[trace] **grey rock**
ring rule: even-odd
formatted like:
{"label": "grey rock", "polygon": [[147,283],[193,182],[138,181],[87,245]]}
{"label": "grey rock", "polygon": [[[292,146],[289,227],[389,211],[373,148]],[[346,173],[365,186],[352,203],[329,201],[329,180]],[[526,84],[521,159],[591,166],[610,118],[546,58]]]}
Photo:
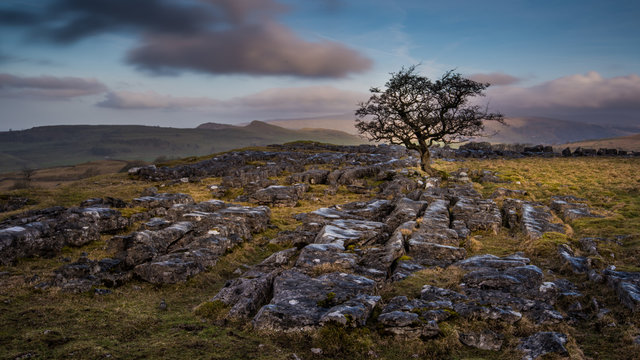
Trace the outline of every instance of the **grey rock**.
{"label": "grey rock", "polygon": [[456,265],[464,269],[494,268],[497,269],[506,269],[512,267],[524,266],[530,263],[530,259],[520,256],[522,255],[517,254],[501,257],[489,254],[477,255],[457,262]]}
{"label": "grey rock", "polygon": [[584,203],[585,199],[582,199],[571,196],[553,196],[551,199],[551,208],[565,221],[572,221],[580,218],[589,217],[599,217],[591,213],[588,205]]}
{"label": "grey rock", "polygon": [[324,264],[331,265],[343,270],[351,270],[355,269],[358,259],[356,255],[350,252],[346,252],[344,247],[340,243],[335,243],[321,244],[311,244],[306,246],[302,249],[296,262],[295,266],[303,271],[311,272],[315,268]]}
{"label": "grey rock", "polygon": [[460,197],[451,210],[451,215],[453,220],[459,220],[465,223],[467,228],[472,231],[481,230],[489,230],[496,234],[502,223],[501,211],[493,200],[464,197]]}
{"label": "grey rock", "polygon": [[479,332],[459,333],[459,338],[460,342],[467,346],[477,348],[483,350],[496,351],[500,350],[504,342],[504,336],[501,335],[490,330],[484,330],[486,331]]}
{"label": "grey rock", "polygon": [[527,191],[515,189],[497,188],[490,196],[491,199],[502,198],[504,198],[523,197],[528,195]]}
{"label": "grey rock", "polygon": [[621,303],[628,307],[630,309],[635,312],[640,311],[640,272],[627,272],[610,270],[606,270],[602,273],[606,279],[609,286],[615,290]]}
{"label": "grey rock", "polygon": [[[258,329],[284,331],[304,331],[313,329],[320,325],[321,320],[333,307],[348,303],[344,306],[356,306],[349,300],[365,302],[372,300],[361,295],[372,295],[375,288],[375,282],[365,277],[343,273],[332,273],[313,278],[294,269],[284,271],[274,280],[273,289],[273,297],[270,303],[262,307],[254,318],[253,325]],[[367,305],[359,308],[366,309]],[[343,309],[339,311],[347,311]]]}
{"label": "grey rock", "polygon": [[291,207],[296,205],[304,193],[309,190],[309,184],[297,184],[290,186],[272,185],[266,188],[257,191],[249,196],[249,201],[262,205],[266,205],[280,207]]}
{"label": "grey rock", "polygon": [[518,346],[518,349],[524,352],[523,360],[533,360],[549,353],[557,353],[565,356],[569,354],[565,346],[568,337],[564,334],[556,332],[539,332],[524,339],[523,338]]}
{"label": "grey rock", "polygon": [[189,195],[180,193],[171,194],[173,193],[159,193],[157,194],[133,199],[132,204],[135,206],[142,207],[150,209],[160,207],[169,208],[175,204],[193,204],[194,202],[193,198]]}
{"label": "grey rock", "polygon": [[355,327],[360,326],[364,326],[373,309],[381,299],[380,296],[369,295],[363,294],[331,308],[320,318],[320,324],[325,325],[331,323],[336,323],[345,326]]}
{"label": "grey rock", "polygon": [[400,198],[396,203],[396,207],[386,220],[385,222],[389,229],[396,229],[399,225],[408,221],[415,221],[422,213],[427,206],[427,201],[414,201],[410,199],[406,198]]}
{"label": "grey rock", "polygon": [[422,265],[431,266],[444,266],[449,265],[466,257],[466,250],[463,248],[432,243],[419,241],[412,239],[408,242],[409,248],[408,254],[413,257],[414,260]]}
{"label": "grey rock", "polygon": [[590,270],[589,262],[586,257],[581,257],[575,256],[574,252],[569,246],[565,244],[558,245],[558,253],[562,259],[564,263],[572,272],[577,274],[586,273]]}
{"label": "grey rock", "polygon": [[214,297],[212,300],[219,300],[231,307],[227,315],[228,318],[249,318],[255,314],[263,305],[269,302],[271,296],[273,280],[278,273],[269,273],[259,277],[251,278],[240,278],[229,281]]}
{"label": "grey rock", "polygon": [[345,246],[352,245],[362,245],[376,243],[380,242],[386,238],[385,225],[384,223],[362,220],[342,219],[338,219],[332,221],[323,227],[316,237],[315,242],[320,244],[337,243]]}
{"label": "grey rock", "polygon": [[556,232],[563,233],[565,232],[563,224],[559,223],[553,223],[553,216],[550,209],[547,206],[537,203],[513,199],[505,199],[503,203],[503,211],[505,214],[507,224],[509,228],[521,230],[526,236],[532,239],[538,239],[542,237],[543,233],[548,232]]}
{"label": "grey rock", "polygon": [[391,311],[380,315],[377,320],[383,326],[385,331],[397,336],[404,338],[431,337],[436,336],[439,332],[439,328],[435,320],[424,322],[420,319],[418,314],[412,312],[398,311]]}
{"label": "grey rock", "polygon": [[468,297],[452,290],[437,287],[430,285],[424,285],[421,291],[420,298],[425,301],[434,301],[447,300],[453,302],[466,301]]}
{"label": "grey rock", "polygon": [[486,320],[494,320],[503,321],[509,323],[514,323],[518,321],[522,318],[522,313],[515,311],[509,306],[478,305],[470,303],[458,303],[454,305],[454,310],[461,316],[468,318]]}
{"label": "grey rock", "polygon": [[312,169],[301,173],[292,174],[286,181],[290,184],[298,183],[321,184],[326,184],[327,182],[328,176],[330,172],[329,170],[316,169]]}
{"label": "grey rock", "polygon": [[218,255],[206,249],[198,249],[177,253],[173,253],[160,256],[155,258],[151,261],[138,265],[134,268],[134,273],[145,281],[155,284],[167,284],[183,282],[192,276],[204,271],[208,267],[215,265],[217,261]]}

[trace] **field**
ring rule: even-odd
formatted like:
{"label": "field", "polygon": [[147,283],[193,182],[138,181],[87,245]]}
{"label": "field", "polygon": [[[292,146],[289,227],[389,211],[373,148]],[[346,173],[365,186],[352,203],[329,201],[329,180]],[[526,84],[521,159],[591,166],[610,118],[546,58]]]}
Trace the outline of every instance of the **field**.
{"label": "field", "polygon": [[53,126],[39,127],[22,131],[0,132],[0,173],[19,171],[25,168],[36,169],[69,165],[108,159],[153,161],[157,159],[178,158],[190,156],[197,156],[249,146],[260,146],[299,140],[310,140],[345,145],[367,142],[359,137],[334,130],[318,129],[292,130],[256,121],[244,127],[232,127],[215,130],[207,129],[185,129],[144,126],[90,126],[86,125],[70,126]]}
{"label": "field", "polygon": [[[91,259],[107,256],[104,246],[108,237],[81,248],[65,248],[60,256],[50,259],[21,259],[16,267],[0,267],[0,358],[134,358],[293,359],[293,353],[303,359],[405,359],[409,358],[500,359],[519,358],[512,348],[496,353],[467,348],[458,343],[454,327],[442,327],[442,336],[429,341],[413,340],[400,341],[379,334],[374,325],[352,330],[326,326],[316,333],[294,334],[255,333],[249,323],[223,323],[215,310],[198,306],[211,298],[240,267],[257,263],[280,248],[268,243],[277,231],[295,228],[299,223],[290,216],[318,208],[373,197],[375,193],[354,194],[341,187],[334,196],[325,196],[326,185],[312,185],[311,190],[314,200],[302,200],[295,208],[273,208],[272,223],[278,228],[270,229],[226,255],[214,267],[182,284],[158,286],[136,281],[115,289],[107,297],[90,294],[74,295],[49,289],[37,290],[34,285],[62,265],[61,258],[76,258],[85,251]],[[499,186],[527,191],[527,199],[548,203],[552,195],[573,195],[583,198],[601,218],[590,218],[573,221],[567,235],[552,234],[537,241],[528,241],[506,231],[493,234],[482,232],[474,233],[465,246],[471,255],[487,253],[502,255],[523,251],[535,264],[555,268],[555,248],[559,241],[575,244],[583,237],[599,237],[612,239],[602,253],[601,263],[613,264],[620,270],[640,272],[640,161],[632,158],[527,158],[451,162],[437,161],[434,166],[445,176],[460,168],[494,170],[509,184],[474,183],[474,187],[487,197]],[[640,347],[632,342],[640,333],[640,318],[618,303],[612,289],[586,286],[585,299],[594,297],[612,312],[598,321],[585,320],[565,329],[574,340],[567,346],[575,359],[640,359]],[[221,183],[219,178],[203,179],[200,183],[156,184],[130,179],[125,173],[112,173],[89,177],[59,186],[35,186],[3,193],[29,197],[37,202],[31,209],[55,205],[72,206],[87,198],[113,196],[129,201],[150,185],[161,187],[162,191],[190,193],[196,201],[210,199],[207,185]],[[391,284],[379,291],[384,300],[398,293],[417,291],[426,283],[442,285],[453,284],[461,274],[436,270],[420,271],[404,281]],[[586,282],[586,275],[572,275],[568,278],[575,283]],[[514,336],[526,330],[527,323],[512,328]],[[163,298],[169,308],[162,312],[157,306]],[[323,348],[323,355],[312,354],[311,348]],[[237,193],[232,193],[223,199],[230,202]],[[625,320],[609,326],[613,318]]]}

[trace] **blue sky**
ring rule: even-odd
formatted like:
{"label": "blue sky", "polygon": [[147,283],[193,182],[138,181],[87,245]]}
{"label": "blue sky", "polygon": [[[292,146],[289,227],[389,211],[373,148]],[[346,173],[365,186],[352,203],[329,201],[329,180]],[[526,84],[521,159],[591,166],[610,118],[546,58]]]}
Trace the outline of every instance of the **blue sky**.
{"label": "blue sky", "polygon": [[352,113],[358,102],[366,99],[369,87],[383,85],[390,73],[418,62],[421,73],[434,78],[451,69],[480,81],[492,82],[486,98],[492,108],[509,116],[541,116],[619,126],[640,126],[640,24],[640,4],[636,1],[479,1],[297,0],[41,0],[3,0],[0,7],[0,130],[18,129],[57,124],[141,124],[192,128],[203,122],[240,123],[256,119],[293,118]]}

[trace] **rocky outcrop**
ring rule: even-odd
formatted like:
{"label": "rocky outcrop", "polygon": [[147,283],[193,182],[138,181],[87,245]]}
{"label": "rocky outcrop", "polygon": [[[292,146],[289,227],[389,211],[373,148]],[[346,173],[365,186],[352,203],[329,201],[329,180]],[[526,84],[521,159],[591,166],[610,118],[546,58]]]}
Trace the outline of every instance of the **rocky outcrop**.
{"label": "rocky outcrop", "polygon": [[253,320],[254,327],[263,330],[300,331],[314,329],[324,323],[333,322],[356,326],[364,323],[380,298],[373,295],[375,282],[364,277],[345,273],[330,273],[314,278],[293,269],[284,272],[274,280],[273,289],[273,297],[270,303],[262,307]]}
{"label": "rocky outcrop", "polygon": [[272,185],[266,188],[257,191],[249,196],[249,200],[260,205],[266,205],[280,207],[288,206],[289,207],[295,206],[304,193],[309,190],[309,185],[305,184],[297,184],[292,186],[288,186]]}
{"label": "rocky outcrop", "polygon": [[516,229],[521,231],[528,237],[532,239],[537,239],[542,237],[543,233],[548,232],[556,232],[563,233],[565,232],[563,224],[554,222],[554,217],[549,208],[543,204],[514,199],[506,199],[503,203],[503,212],[505,216],[505,221],[508,227],[512,229]]}
{"label": "rocky outcrop", "polygon": [[550,353],[557,353],[564,356],[568,355],[568,352],[564,345],[567,343],[567,336],[564,334],[556,332],[540,332],[522,340],[518,347],[518,349],[524,352],[523,360],[533,360]]}
{"label": "rocky outcrop", "polygon": [[587,200],[569,196],[552,196],[551,208],[565,221],[571,221],[586,217],[599,217],[591,213],[589,207],[585,202]]}
{"label": "rocky outcrop", "polygon": [[640,272],[628,272],[609,270],[605,270],[603,273],[609,286],[614,289],[620,300],[624,305],[634,312],[640,312]]}
{"label": "rocky outcrop", "polygon": [[92,207],[79,207],[66,209],[61,207],[47,209],[29,212],[12,217],[0,223],[0,264],[7,265],[13,263],[17,258],[37,256],[51,257],[58,253],[64,246],[81,246],[100,239],[100,234],[111,233],[125,229],[129,224],[129,220],[123,217],[118,210],[108,208]]}

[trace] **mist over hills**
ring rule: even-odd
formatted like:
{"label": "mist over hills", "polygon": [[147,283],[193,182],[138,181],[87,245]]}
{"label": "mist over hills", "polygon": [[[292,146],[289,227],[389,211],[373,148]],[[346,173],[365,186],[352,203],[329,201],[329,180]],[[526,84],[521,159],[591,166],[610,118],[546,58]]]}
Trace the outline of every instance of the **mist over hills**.
{"label": "mist over hills", "polygon": [[236,126],[216,124],[203,124],[199,128],[189,129],[126,125],[97,125],[43,126],[21,131],[0,132],[0,172],[16,171],[25,168],[38,168],[76,164],[91,161],[105,159],[142,160],[151,161],[161,156],[172,158],[198,156],[250,146],[258,146],[302,140],[306,140],[347,145],[359,144],[366,141],[360,137],[335,130],[323,129],[291,130],[259,121],[255,121],[245,126]]}
{"label": "mist over hills", "polygon": [[[487,141],[495,143],[554,144],[562,144],[570,142],[632,135],[640,132],[640,127],[623,127],[605,126],[580,122],[540,117],[514,117],[506,119],[506,126],[493,122],[487,122],[486,127],[486,136],[474,138],[478,141]],[[352,114],[342,114],[322,117],[291,119],[282,119],[266,120],[267,123],[291,129],[316,128],[325,128],[338,130],[353,134],[358,134],[354,126],[356,117]]]}

